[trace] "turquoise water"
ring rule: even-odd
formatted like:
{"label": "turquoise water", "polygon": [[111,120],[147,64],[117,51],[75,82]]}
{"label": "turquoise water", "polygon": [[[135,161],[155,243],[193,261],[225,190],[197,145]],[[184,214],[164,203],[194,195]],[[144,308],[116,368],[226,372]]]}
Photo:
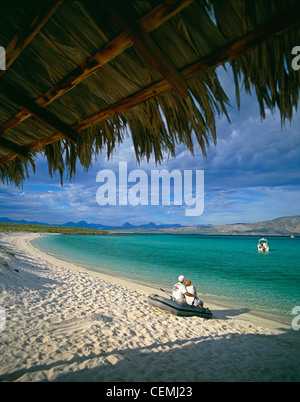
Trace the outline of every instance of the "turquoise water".
{"label": "turquoise water", "polygon": [[222,302],[227,302],[283,317],[292,317],[291,313],[292,307],[300,305],[300,239],[269,237],[270,250],[268,254],[257,253],[257,246],[258,238],[241,236],[222,236],[130,234],[115,236],[74,236],[70,235],[56,236],[51,235],[36,239],[33,244],[44,251],[97,271],[159,286],[170,288],[177,280],[178,275],[182,274],[190,278],[204,301],[206,297]]}

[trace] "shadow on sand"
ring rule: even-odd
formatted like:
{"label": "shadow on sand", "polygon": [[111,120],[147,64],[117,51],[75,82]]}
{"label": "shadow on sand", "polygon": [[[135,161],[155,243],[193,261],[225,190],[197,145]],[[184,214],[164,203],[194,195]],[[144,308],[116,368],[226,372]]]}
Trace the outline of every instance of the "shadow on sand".
{"label": "shadow on sand", "polygon": [[211,312],[213,312],[213,316],[212,319],[219,319],[226,320],[243,314],[250,313],[251,311],[251,309],[247,308],[229,308],[227,309],[221,309],[219,310],[215,309]]}
{"label": "shadow on sand", "polygon": [[[41,364],[17,370],[0,376],[0,381],[42,381],[65,382],[158,382],[162,381],[181,382],[215,382],[219,381],[234,382],[248,381],[249,382],[280,381],[295,382],[300,381],[300,349],[299,334],[295,334],[295,331],[290,330],[276,335],[247,334],[229,333],[225,335],[208,334],[204,336],[182,340],[170,341],[163,343],[154,342],[146,347],[127,347],[111,350],[110,352],[92,353],[86,356],[75,355],[71,360],[59,360],[49,364]],[[235,313],[230,310],[225,315]]]}

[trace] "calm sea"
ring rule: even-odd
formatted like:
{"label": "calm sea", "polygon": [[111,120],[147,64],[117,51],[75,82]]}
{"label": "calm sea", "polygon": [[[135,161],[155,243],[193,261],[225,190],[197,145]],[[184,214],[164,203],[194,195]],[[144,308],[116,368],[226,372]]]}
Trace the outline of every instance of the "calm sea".
{"label": "calm sea", "polygon": [[291,313],[292,308],[300,305],[300,238],[294,238],[272,237],[268,238],[270,249],[269,254],[260,254],[257,250],[257,244],[259,237],[179,235],[130,234],[115,236],[78,236],[66,235],[56,236],[50,235],[36,239],[33,244],[48,253],[97,271],[167,288],[171,288],[181,274],[191,279],[201,297],[205,302],[205,297],[268,313],[274,314],[283,318],[293,317]]}

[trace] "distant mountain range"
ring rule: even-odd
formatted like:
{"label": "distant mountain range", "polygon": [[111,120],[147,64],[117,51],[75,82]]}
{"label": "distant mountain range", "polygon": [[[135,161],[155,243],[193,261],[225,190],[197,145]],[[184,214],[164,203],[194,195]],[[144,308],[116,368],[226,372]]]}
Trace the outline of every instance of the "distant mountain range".
{"label": "distant mountain range", "polygon": [[8,218],[0,218],[0,222],[30,224],[52,226],[60,226],[67,227],[84,228],[96,230],[104,230],[135,233],[161,233],[184,234],[222,235],[236,235],[275,236],[300,236],[300,216],[291,216],[289,217],[282,217],[272,220],[253,223],[242,223],[219,225],[207,225],[185,226],[178,224],[166,224],[158,225],[152,222],[142,225],[133,225],[128,222],[125,223],[121,226],[111,226],[100,224],[90,224],[84,221],[76,222],[78,223],[68,222],[64,224],[56,225],[43,223],[34,221],[16,220],[12,220]]}
{"label": "distant mountain range", "polygon": [[120,226],[112,226],[104,225],[100,223],[90,224],[85,221],[81,221],[76,223],[72,222],[68,222],[63,224],[49,224],[35,221],[15,220],[3,217],[0,217],[0,222],[9,223],[29,224],[51,226],[74,227],[80,228],[84,228],[96,230],[124,230],[141,229],[152,230],[161,229],[178,228],[183,227],[179,224],[167,224],[157,225],[152,222],[142,225],[133,225],[127,222]]}
{"label": "distant mountain range", "polygon": [[[300,216],[293,216],[289,217],[281,217],[273,220],[257,222],[258,223],[242,223],[218,225],[204,225],[185,227],[174,229],[170,229],[168,233],[187,234],[218,235],[241,235],[264,236],[300,236]],[[157,231],[158,232],[165,233],[164,229]]]}

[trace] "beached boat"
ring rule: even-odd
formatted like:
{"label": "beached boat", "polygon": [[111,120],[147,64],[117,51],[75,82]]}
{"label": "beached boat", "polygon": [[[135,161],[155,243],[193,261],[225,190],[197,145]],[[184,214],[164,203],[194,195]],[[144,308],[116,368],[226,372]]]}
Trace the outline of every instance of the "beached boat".
{"label": "beached boat", "polygon": [[259,239],[257,247],[259,252],[269,252],[269,247],[267,239],[263,238]]}
{"label": "beached boat", "polygon": [[198,316],[204,318],[208,318],[212,317],[212,313],[209,308],[201,308],[187,305],[183,305],[178,303],[170,298],[170,299],[154,294],[148,295],[148,303],[153,306],[157,307],[170,312],[178,316]]}

